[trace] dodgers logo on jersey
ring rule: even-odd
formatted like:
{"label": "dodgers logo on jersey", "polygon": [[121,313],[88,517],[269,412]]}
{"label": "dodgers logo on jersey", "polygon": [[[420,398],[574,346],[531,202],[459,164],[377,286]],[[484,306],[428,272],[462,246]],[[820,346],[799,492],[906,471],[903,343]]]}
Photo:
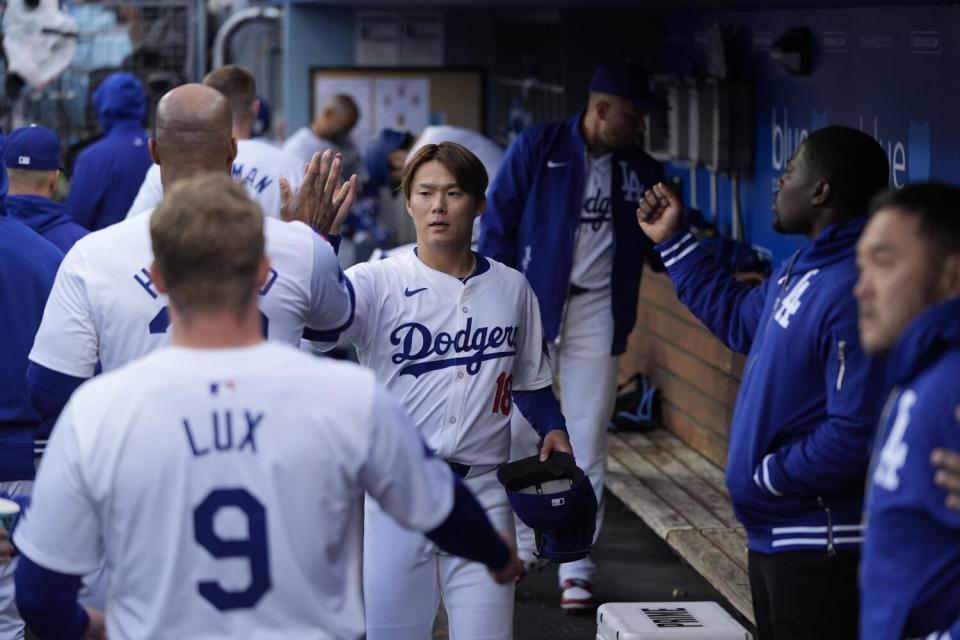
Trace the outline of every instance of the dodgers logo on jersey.
{"label": "dodgers logo on jersey", "polygon": [[[474,330],[472,317],[467,319],[465,327],[452,336],[445,332],[439,332],[435,335],[424,325],[414,322],[403,323],[390,334],[391,345],[400,346],[400,350],[391,356],[393,363],[399,365],[405,362],[413,362],[400,369],[400,375],[412,375],[416,378],[428,372],[465,364],[468,375],[477,375],[484,361],[515,356],[518,327],[511,326],[479,327]],[[462,355],[455,357],[422,361],[431,356],[444,356],[451,352]],[[505,351],[487,352],[504,346],[508,347]]]}
{"label": "dodgers logo on jersey", "polygon": [[621,161],[620,164],[622,175],[621,189],[624,195],[624,200],[628,202],[635,202],[639,201],[641,194],[645,191],[644,186],[639,179],[635,171],[630,170],[628,163],[625,161]]}
{"label": "dodgers logo on jersey", "polygon": [[611,212],[611,203],[609,197],[604,197],[601,189],[598,188],[595,194],[586,199],[583,206],[583,214],[593,214],[581,216],[580,224],[589,225],[593,231],[598,231],[602,228],[604,223],[611,221],[610,210]]}
{"label": "dodgers logo on jersey", "polygon": [[779,308],[776,310],[774,318],[779,325],[785,329],[789,327],[792,316],[798,312],[802,303],[802,296],[810,286],[811,280],[819,271],[819,269],[815,269],[806,273],[783,300]]}

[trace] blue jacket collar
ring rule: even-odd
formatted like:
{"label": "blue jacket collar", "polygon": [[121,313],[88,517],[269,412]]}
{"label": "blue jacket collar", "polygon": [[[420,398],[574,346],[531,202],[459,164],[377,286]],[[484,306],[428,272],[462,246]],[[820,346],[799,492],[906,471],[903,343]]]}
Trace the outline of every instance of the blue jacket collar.
{"label": "blue jacket collar", "polygon": [[923,312],[910,323],[893,348],[888,361],[888,380],[893,385],[901,385],[912,379],[947,350],[960,347],[960,295],[937,304]]}
{"label": "blue jacket collar", "polygon": [[583,136],[581,127],[583,119],[585,115],[585,111],[580,111],[579,113],[568,120],[568,125],[570,129],[570,139],[573,143],[574,149],[582,159],[586,149],[586,142]]}
{"label": "blue jacket collar", "polygon": [[856,243],[867,221],[866,216],[862,216],[845,223],[833,225],[823,230],[811,243],[801,250],[797,258],[796,270],[801,272],[823,267],[845,259],[850,258],[854,255]]}
{"label": "blue jacket collar", "polygon": [[9,216],[22,222],[41,234],[52,227],[72,221],[62,204],[42,196],[30,195],[16,195],[7,197],[6,211]]}

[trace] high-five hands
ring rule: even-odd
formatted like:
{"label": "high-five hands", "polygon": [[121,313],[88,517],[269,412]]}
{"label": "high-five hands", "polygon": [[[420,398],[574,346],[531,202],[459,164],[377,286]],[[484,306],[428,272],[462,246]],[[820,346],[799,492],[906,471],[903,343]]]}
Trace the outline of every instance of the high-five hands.
{"label": "high-five hands", "polygon": [[352,175],[347,181],[340,183],[342,167],[342,157],[328,149],[321,154],[315,153],[306,167],[302,184],[298,193],[294,194],[291,186],[285,178],[281,177],[279,181],[281,200],[281,218],[285,221],[300,221],[325,234],[332,235],[339,235],[341,226],[354,202],[357,189],[357,175]]}

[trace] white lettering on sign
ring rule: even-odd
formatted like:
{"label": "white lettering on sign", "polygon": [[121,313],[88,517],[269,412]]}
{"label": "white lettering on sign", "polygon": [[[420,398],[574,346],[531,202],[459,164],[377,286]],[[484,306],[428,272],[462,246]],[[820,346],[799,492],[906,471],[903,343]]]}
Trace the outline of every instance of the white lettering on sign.
{"label": "white lettering on sign", "polygon": [[774,169],[780,171],[784,170],[786,164],[796,149],[809,135],[806,128],[791,128],[789,124],[789,113],[787,108],[782,109],[782,123],[778,123],[777,110],[774,106],[772,113],[773,128],[772,133],[772,165]]}

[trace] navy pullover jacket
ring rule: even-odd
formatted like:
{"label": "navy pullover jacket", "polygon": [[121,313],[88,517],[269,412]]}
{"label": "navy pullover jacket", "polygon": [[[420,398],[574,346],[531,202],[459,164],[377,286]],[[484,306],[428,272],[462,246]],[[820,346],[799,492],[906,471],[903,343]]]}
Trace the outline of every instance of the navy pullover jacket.
{"label": "navy pullover jacket", "polygon": [[[571,119],[525,130],[510,146],[488,192],[487,209],[480,218],[481,229],[478,248],[480,253],[522,271],[539,299],[546,340],[555,341],[560,334],[570,283],[577,232],[580,223],[585,185],[586,145],[580,129],[583,112]],[[625,351],[627,338],[636,320],[639,287],[645,258],[653,245],[636,223],[636,207],[645,190],[663,179],[663,167],[640,148],[613,155],[610,193],[614,242],[611,281],[611,310],[614,320],[614,335],[610,353],[617,356]]]}
{"label": "navy pullover jacket", "polygon": [[33,195],[19,195],[7,197],[6,208],[7,215],[18,220],[32,229],[53,244],[65,254],[77,240],[89,233],[86,229],[73,222],[62,204],[45,197]]}
{"label": "navy pullover jacket", "polygon": [[866,518],[867,529],[861,564],[861,616],[860,637],[864,640],[900,640],[906,637],[920,637],[938,640],[960,639],[960,515],[945,506],[946,492],[933,484],[935,471],[929,459],[934,448],[942,447],[960,452],[960,296],[929,309],[910,324],[889,355],[888,383],[893,385],[881,420],[869,479]]}
{"label": "navy pullover jacket", "polygon": [[63,254],[52,244],[21,223],[4,215],[0,220],[0,287],[0,343],[3,355],[0,359],[0,482],[34,479],[34,441],[41,424],[41,417],[33,407],[28,396],[26,373],[29,353]]}
{"label": "navy pullover jacket", "polygon": [[829,227],[758,288],[737,282],[685,230],[657,247],[681,300],[728,348],[748,355],[731,424],[726,481],[737,517],[746,528],[750,550],[764,553],[855,548],[862,542],[862,512],[864,484],[881,396],[882,366],[860,351],[854,290],[857,274],[854,258],[855,244],[865,223],[865,217],[845,224]]}

